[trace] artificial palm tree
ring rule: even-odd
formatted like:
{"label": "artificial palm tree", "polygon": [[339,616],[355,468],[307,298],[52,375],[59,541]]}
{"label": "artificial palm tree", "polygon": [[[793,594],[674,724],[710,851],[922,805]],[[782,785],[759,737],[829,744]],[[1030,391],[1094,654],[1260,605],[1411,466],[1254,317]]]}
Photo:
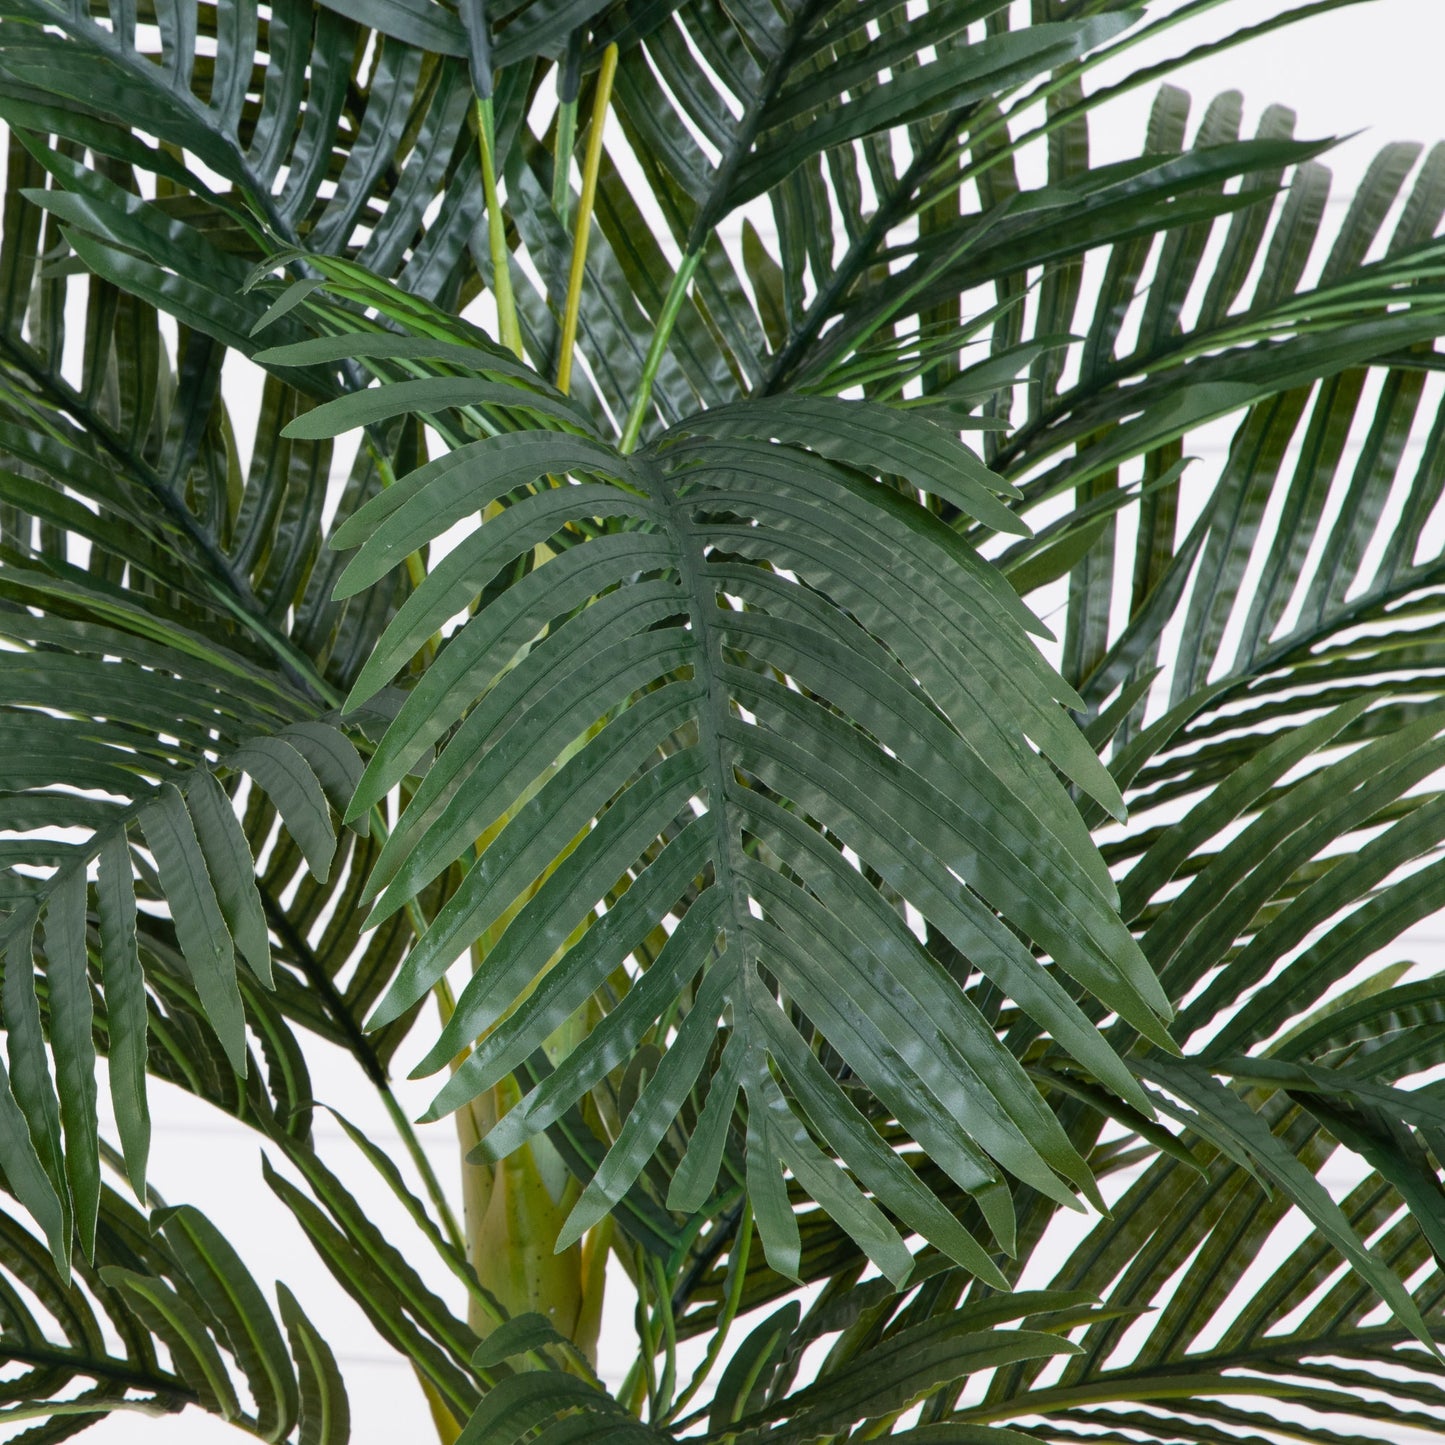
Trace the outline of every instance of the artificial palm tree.
{"label": "artificial palm tree", "polygon": [[[284,1285],[271,1297],[207,1218],[148,1189],[147,1076],[177,1084],[258,1132],[268,1182],[383,1339],[413,1365],[443,1440],[1064,1442],[1262,1438],[1396,1439],[1402,1424],[1441,1430],[1445,1123],[1441,984],[1389,950],[1437,901],[1445,820],[1438,508],[1445,441],[1434,407],[1445,153],[1385,148],[1337,228],[1323,225],[1330,175],[1277,107],[1244,139],[1239,95],[1219,96],[1191,129],[1189,98],[1128,55],[1221,0],[868,3],[355,0],[84,5],[0,0],[0,115],[11,128],[0,261],[0,1011],[0,1172],[17,1209],[0,1216],[1,1418],[41,1445],[123,1408],[208,1408],[266,1440],[345,1441],[349,1412],[331,1348]],[[345,1126],[415,1229],[385,1237],[319,1153],[306,1062],[312,1036],[345,1048],[409,1146],[398,1159]],[[465,1156],[460,1219],[389,1083],[400,1045],[415,1044]],[[638,1363],[614,1394],[593,1373],[608,1261],[638,1292]],[[1157,92],[1137,160],[1090,165],[1089,116],[1124,88]],[[1363,1183],[1334,1200],[1317,1176],[1340,1146],[1366,1161]],[[1191,434],[1224,420],[1234,431],[1221,467],[1188,461]],[[1049,1254],[1061,1210],[1105,1210],[1076,1250]],[[1252,19],[1256,33],[1352,2],[1326,0]],[[116,1138],[98,1126],[97,1056],[105,1055]],[[423,1283],[423,1254],[452,1270],[454,1299]],[[265,378],[231,395],[235,353]]]}

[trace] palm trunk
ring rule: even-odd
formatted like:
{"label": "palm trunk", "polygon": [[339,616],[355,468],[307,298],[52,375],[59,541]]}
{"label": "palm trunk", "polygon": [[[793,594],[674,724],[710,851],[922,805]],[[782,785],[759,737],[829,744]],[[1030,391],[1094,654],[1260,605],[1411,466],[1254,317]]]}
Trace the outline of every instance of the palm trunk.
{"label": "palm trunk", "polygon": [[[543,1315],[559,1332],[572,1339],[589,1361],[595,1362],[601,1306],[605,1249],[589,1248],[590,1238],[557,1253],[554,1246],[562,1225],[580,1194],[580,1187],[546,1139],[535,1140],[493,1166],[464,1162],[478,1141],[518,1096],[510,1079],[456,1114],[462,1156],[464,1223],[470,1258],[482,1285],[494,1295],[510,1315],[531,1311]],[[484,1337],[494,1324],[474,1303],[469,1322]]]}

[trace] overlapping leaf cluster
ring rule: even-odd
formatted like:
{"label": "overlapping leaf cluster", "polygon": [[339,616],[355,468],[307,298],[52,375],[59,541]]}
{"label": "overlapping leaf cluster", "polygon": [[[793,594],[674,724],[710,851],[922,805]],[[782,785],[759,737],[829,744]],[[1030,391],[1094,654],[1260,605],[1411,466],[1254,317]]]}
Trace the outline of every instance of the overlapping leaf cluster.
{"label": "overlapping leaf cluster", "polygon": [[277,1284],[273,1307],[230,1243],[203,1214],[191,1207],[155,1208],[145,1217],[107,1187],[101,1196],[93,1247],[94,1266],[82,1265],[74,1274],[58,1268],[48,1250],[8,1214],[0,1218],[4,1249],[0,1284],[7,1362],[21,1370],[5,1380],[0,1417],[6,1424],[39,1421],[16,1438],[43,1445],[70,1438],[114,1410],[138,1410],[160,1415],[196,1404],[268,1441],[296,1438],[308,1445],[334,1445],[349,1438],[349,1405],[333,1353],[283,1282]]}
{"label": "overlapping leaf cluster", "polygon": [[[981,1198],[997,1239],[1011,1243],[1013,1222],[993,1159],[1061,1203],[1090,1180],[1013,1057],[906,926],[898,901],[908,899],[1107,1086],[1149,1108],[1122,1064],[1001,919],[1037,938],[1064,970],[1134,1025],[1168,1044],[1156,1014],[1167,1006],[1114,912],[1114,888],[1045,759],[1116,807],[1114,784],[1058,706],[1068,699],[1029,641],[1017,597],[924,508],[858,470],[904,475],[985,515],[998,510],[988,474],[951,433],[925,418],[833,402],[718,410],[627,458],[585,436],[527,433],[471,443],[405,477],[346,522],[334,540],[362,545],[338,585],[356,591],[482,506],[496,512],[434,568],[398,612],[350,697],[359,704],[434,632],[539,545],[550,554],[452,633],[376,748],[351,807],[361,817],[447,735],[384,848],[367,888],[385,918],[486,836],[492,839],[403,966],[373,1021],[386,1024],[417,1002],[473,940],[508,918],[421,1067],[435,1070],[485,1034],[436,1103],[447,1112],[506,1077],[598,992],[663,920],[676,921],[644,979],[486,1143],[503,1155],[553,1120],[646,1039],[683,994],[687,1016],[566,1232],[594,1223],[630,1186],[704,1068],[714,1075],[708,1105],[666,1202],[687,1213],[703,1207],[715,1187],[734,1096],[748,1098],[748,1186],[774,1266],[793,1274],[800,1244],[774,1160],[782,1160],[900,1283],[912,1266],[901,1239],[818,1147],[814,1132],[905,1222],[1001,1284],[984,1251],[932,1203],[810,1051],[814,1029],[962,1189]],[[388,405],[385,386],[308,415],[308,432]],[[854,465],[766,438],[823,423]],[[401,383],[412,406],[439,411],[455,383]],[[1041,848],[1015,820],[1020,809],[1053,840]],[[264,359],[303,362],[322,349],[306,344]],[[711,1057],[724,1010],[732,1025],[723,1055]],[[778,1008],[779,984],[810,1026]],[[781,1081],[802,1105],[812,1132],[778,1089]],[[586,542],[566,535],[581,523],[601,530]]]}
{"label": "overlapping leaf cluster", "polygon": [[[142,1184],[147,1069],[260,1128],[276,1161],[267,1178],[332,1272],[469,1440],[675,1439],[968,1441],[1264,1438],[1258,1399],[1293,1401],[1305,1438],[1439,1428],[1442,1207],[1438,983],[1388,952],[1439,893],[1441,424],[1432,422],[1445,161],[1402,144],[1383,149],[1337,227],[1326,221],[1330,175],[1278,107],[1245,139],[1240,97],[1219,96],[1190,132],[1188,97],[1163,86],[1136,160],[1091,164],[1089,117],[1114,94],[1167,76],[1126,57],[1219,4],[739,3],[70,5],[0,2],[0,114],[11,128],[0,264],[0,846],[6,1042],[0,1168],[49,1244],[10,1230],[24,1293],[4,1294],[4,1350],[46,1355],[10,1392],[55,1440],[127,1401],[197,1402],[268,1438],[345,1438],[326,1348],[283,1293],[290,1356],[268,1304],[190,1210],[140,1217],[100,1184],[93,1060],[107,1053],[124,1169]],[[481,1345],[315,1153],[303,1033],[342,1043],[378,1089],[422,999],[465,954],[477,969],[425,1052],[433,1070],[476,1045],[437,1096],[438,1115],[500,1085],[521,1096],[484,1145],[489,1158],[543,1137],[584,1189],[570,1233],[614,1215],[640,1296],[640,1361],[618,1404],[539,1320],[519,1317]],[[569,302],[574,157],[609,45],[619,50],[581,293]],[[349,1131],[490,1329],[500,1318],[459,1244],[383,1152]],[[676,1341],[761,1311],[714,1385],[678,1379]],[[499,256],[520,315],[523,362],[456,314],[500,291]],[[1078,1193],[1114,1204],[1065,1264],[1046,1264],[1050,1221]],[[1058,676],[1040,660],[1022,599],[1062,609]],[[265,368],[254,419],[225,397],[232,355]],[[1366,1161],[1365,1180],[1336,1202],[1320,1180],[1340,1144]],[[1185,464],[1193,432],[1238,417],[1224,462]],[[579,339],[571,396],[550,385],[569,308]],[[477,130],[489,137],[504,212],[487,213]],[[1244,17],[1265,32],[1348,2]],[[120,1330],[122,1353],[98,1346],[98,1307]],[[1026,1271],[1051,1291],[997,1294]],[[804,1314],[793,1279],[825,1283]]]}

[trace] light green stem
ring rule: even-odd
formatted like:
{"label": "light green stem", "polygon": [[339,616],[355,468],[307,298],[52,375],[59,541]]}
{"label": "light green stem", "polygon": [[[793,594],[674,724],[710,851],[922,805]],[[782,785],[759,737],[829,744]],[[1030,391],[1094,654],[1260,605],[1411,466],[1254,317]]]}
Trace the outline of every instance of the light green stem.
{"label": "light green stem", "polygon": [[[396,477],[390,461],[377,443],[370,430],[363,433],[364,443],[372,457],[384,489],[395,485]],[[411,552],[405,559],[407,574],[413,590],[419,587],[426,577],[426,564],[420,552]],[[431,663],[443,641],[440,632],[435,632],[421,644],[420,655],[424,665]]]}
{"label": "light green stem", "polygon": [[745,1202],[732,1248],[732,1258],[729,1264],[727,1292],[719,1318],[713,1329],[704,1359],[665,1417],[668,1422],[675,1422],[681,1427],[694,1422],[690,1419],[678,1422],[676,1418],[696,1394],[717,1362],[739,1310],[745,1284],[753,1233],[751,1206]]}
{"label": "light green stem", "polygon": [[638,1352],[616,1397],[633,1413],[640,1415],[643,1400],[655,1401],[657,1383],[654,1368],[656,1342],[652,1327],[652,1318],[647,1299],[649,1269],[640,1246],[635,1249],[635,1282],[637,1290],[637,1300],[635,1310],[635,1327],[639,1342]]}
{"label": "light green stem", "polygon": [[436,1209],[449,1242],[465,1256],[465,1238],[422,1145],[410,1121],[390,1088],[385,1087],[380,1090],[387,1111],[399,1133],[422,1179],[428,1195]]}
{"label": "light green stem", "polygon": [[658,1311],[662,1321],[664,1356],[664,1367],[651,1415],[654,1420],[665,1419],[671,1412],[672,1399],[676,1381],[676,1328],[672,1307],[671,1294],[662,1261],[653,1259],[652,1263],[656,1280]]}
{"label": "light green stem", "polygon": [[475,101],[480,158],[485,201],[487,210],[489,245],[493,274],[493,291],[498,311],[499,337],[502,344],[512,350],[519,359],[523,359],[524,350],[510,275],[510,258],[505,239],[505,223],[498,196],[495,168],[495,131],[493,101],[489,97]]}
{"label": "light green stem", "polygon": [[577,114],[577,100],[559,102],[554,157],[552,193],[553,208],[564,227],[568,224],[571,196],[570,173],[575,141]]}
{"label": "light green stem", "polygon": [[685,254],[673,279],[650,343],[637,393],[623,430],[619,449],[625,454],[630,453],[635,447],[650,405],[654,382],[686,295],[687,289],[701,259],[701,250]]}
{"label": "light green stem", "polygon": [[[389,1086],[384,1083],[377,1087],[385,1106],[419,1173],[427,1193],[437,1211],[449,1242],[465,1256],[466,1251],[465,1236],[409,1119]],[[421,938],[428,928],[427,921],[416,899],[410,899],[404,907],[416,938]],[[369,817],[371,830],[383,843],[390,833],[383,812],[379,805],[372,808]],[[437,986],[445,988],[447,983],[444,977]]]}

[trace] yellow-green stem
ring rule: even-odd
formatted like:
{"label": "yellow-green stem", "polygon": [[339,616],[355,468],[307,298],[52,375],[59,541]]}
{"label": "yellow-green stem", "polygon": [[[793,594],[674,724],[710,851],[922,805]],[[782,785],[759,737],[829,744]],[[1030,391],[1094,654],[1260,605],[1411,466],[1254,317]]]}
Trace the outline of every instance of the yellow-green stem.
{"label": "yellow-green stem", "polygon": [[637,1300],[635,1308],[635,1326],[639,1342],[639,1350],[633,1366],[624,1382],[620,1396],[621,1402],[635,1413],[639,1413],[642,1398],[650,1402],[656,1400],[657,1384],[654,1365],[656,1342],[652,1327],[652,1316],[647,1302],[648,1266],[640,1246],[635,1249],[635,1282],[637,1289]]}
{"label": "yellow-green stem", "polygon": [[495,166],[495,131],[493,101],[488,97],[475,102],[481,168],[488,223],[489,247],[493,273],[493,292],[498,311],[499,340],[523,360],[524,350],[510,275],[510,257],[505,238],[505,224],[497,190]]}
{"label": "yellow-green stem", "polygon": [[569,391],[590,230],[602,155],[603,134],[618,60],[618,46],[612,43],[605,49],[598,78],[588,139],[580,200],[571,261],[559,352],[557,387],[565,396]]}
{"label": "yellow-green stem", "polygon": [[447,1201],[423,1147],[404,1111],[392,1091],[386,1088],[381,1090],[384,1104],[408,1151],[421,1177],[428,1194],[440,1214],[442,1227],[453,1247],[465,1253],[465,1241],[458,1223]]}

